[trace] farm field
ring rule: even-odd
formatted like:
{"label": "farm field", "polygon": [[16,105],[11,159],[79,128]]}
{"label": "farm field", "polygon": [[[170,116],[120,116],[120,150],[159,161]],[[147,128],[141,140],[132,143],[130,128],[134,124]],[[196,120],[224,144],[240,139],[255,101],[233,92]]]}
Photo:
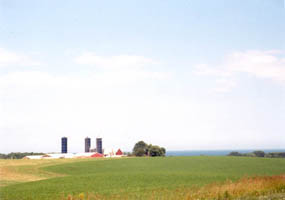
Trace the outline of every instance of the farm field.
{"label": "farm field", "polygon": [[[73,159],[51,160],[0,160],[1,177],[0,200],[27,200],[33,199],[37,200],[56,199],[148,199],[190,199],[199,193],[209,193],[209,191],[218,195],[217,191],[220,190],[225,198],[233,193],[249,189],[251,188],[250,194],[255,193],[266,194],[266,192],[271,192],[285,193],[285,159],[256,158],[238,157],[227,157],[223,156],[219,157],[195,156],[191,157],[173,157],[151,158],[95,159]],[[256,178],[249,178],[254,176],[259,176]],[[278,200],[284,198],[278,196]],[[238,191],[234,188],[241,188]],[[267,178],[274,175],[280,175]]]}

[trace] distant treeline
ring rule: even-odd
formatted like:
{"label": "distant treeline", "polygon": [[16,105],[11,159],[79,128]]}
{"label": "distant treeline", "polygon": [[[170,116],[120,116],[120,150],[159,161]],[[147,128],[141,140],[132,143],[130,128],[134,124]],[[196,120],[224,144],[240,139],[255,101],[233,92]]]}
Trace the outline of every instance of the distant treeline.
{"label": "distant treeline", "polygon": [[246,153],[232,152],[227,155],[230,156],[238,156],[255,157],[259,157],[276,158],[285,158],[285,152],[276,152],[266,153],[263,151],[252,151],[254,152]]}
{"label": "distant treeline", "polygon": [[27,152],[26,152],[12,152],[8,154],[0,154],[0,159],[21,159],[26,156],[33,155],[44,155],[44,153]]}

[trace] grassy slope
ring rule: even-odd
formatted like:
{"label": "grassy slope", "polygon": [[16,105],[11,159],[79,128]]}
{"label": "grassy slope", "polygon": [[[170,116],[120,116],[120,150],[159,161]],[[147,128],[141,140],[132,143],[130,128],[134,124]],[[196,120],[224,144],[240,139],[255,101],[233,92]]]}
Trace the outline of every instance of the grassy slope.
{"label": "grassy slope", "polygon": [[81,162],[67,163],[43,168],[50,173],[63,174],[68,175],[63,177],[57,177],[49,179],[12,185],[1,188],[0,199],[60,199],[62,195],[67,196],[67,194],[78,194],[82,192],[87,192],[103,194],[137,193],[141,193],[150,190],[162,188],[173,189],[183,186],[203,185],[214,182],[224,181],[228,179],[235,180],[245,176],[285,174],[285,159],[276,159],[236,157],[207,157],[200,156],[196,157],[178,157],[156,158],[137,158],[125,159],[103,160],[85,160]]}

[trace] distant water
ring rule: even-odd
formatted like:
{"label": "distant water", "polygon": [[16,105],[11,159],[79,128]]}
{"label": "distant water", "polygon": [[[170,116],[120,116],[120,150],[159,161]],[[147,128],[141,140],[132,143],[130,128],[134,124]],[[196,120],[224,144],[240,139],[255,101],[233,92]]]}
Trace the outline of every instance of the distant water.
{"label": "distant water", "polygon": [[[168,151],[166,152],[166,156],[198,156],[202,155],[209,156],[224,156],[229,154],[230,152],[235,151],[242,153],[249,153],[254,151],[256,150],[246,150],[242,149],[244,150],[194,150],[176,151]],[[268,149],[264,150],[260,149],[266,153],[273,152],[285,152],[285,149]],[[260,150],[259,148],[258,150]]]}

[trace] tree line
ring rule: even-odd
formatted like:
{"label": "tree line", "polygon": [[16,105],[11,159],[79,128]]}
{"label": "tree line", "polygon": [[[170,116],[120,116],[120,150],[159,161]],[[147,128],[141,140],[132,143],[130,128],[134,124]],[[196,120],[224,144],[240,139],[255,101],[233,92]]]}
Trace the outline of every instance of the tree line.
{"label": "tree line", "polygon": [[248,153],[240,153],[236,151],[234,151],[230,153],[229,152],[228,156],[237,156],[254,157],[259,157],[276,158],[285,158],[285,152],[274,152],[266,153],[263,151],[255,151]]}
{"label": "tree line", "polygon": [[8,154],[0,154],[0,159],[21,159],[25,157],[25,156],[34,155],[44,155],[44,153],[27,152],[26,152],[12,152]]}

